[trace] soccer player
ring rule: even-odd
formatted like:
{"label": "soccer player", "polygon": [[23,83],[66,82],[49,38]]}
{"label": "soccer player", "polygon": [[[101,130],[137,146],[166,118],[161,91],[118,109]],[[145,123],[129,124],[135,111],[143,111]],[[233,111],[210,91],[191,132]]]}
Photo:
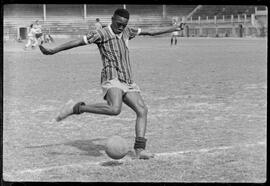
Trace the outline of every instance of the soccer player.
{"label": "soccer player", "polygon": [[36,35],[36,31],[33,27],[33,24],[31,24],[29,29],[28,36],[28,40],[24,48],[26,50],[31,44],[32,49],[33,48],[38,44],[38,42],[35,36]]}
{"label": "soccer player", "polygon": [[102,28],[103,27],[101,23],[100,24],[100,19],[98,18],[96,18],[95,29],[97,30]]}
{"label": "soccer player", "polygon": [[[177,45],[177,41],[178,31],[174,31],[173,33],[172,31],[171,40],[171,46],[173,45],[173,41],[174,39],[174,44]],[[173,18],[173,23],[172,23],[174,26],[177,25],[177,21],[174,19]]]}
{"label": "soccer player", "polygon": [[43,42],[43,40],[41,36],[43,35],[42,30],[42,26],[39,22],[39,20],[36,20],[34,25],[33,23],[33,28],[34,28],[36,32],[35,36],[37,40]]}
{"label": "soccer player", "polygon": [[158,31],[145,31],[138,28],[131,28],[127,26],[129,19],[129,12],[125,9],[116,9],[111,19],[112,20],[111,24],[103,28],[97,30],[91,31],[86,35],[79,39],[67,42],[52,49],[46,48],[41,45],[39,46],[42,53],[46,55],[51,55],[72,48],[95,43],[99,48],[103,63],[103,68],[101,74],[101,85],[103,92],[103,98],[108,102],[102,103],[87,104],[84,102],[76,102],[72,100],[68,101],[62,108],[56,117],[56,121],[60,121],[71,115],[76,115],[84,113],[90,113],[110,115],[117,115],[121,112],[122,104],[123,102],[132,109],[133,109],[136,114],[135,134],[136,134],[134,146],[135,154],[138,159],[149,159],[154,157],[155,155],[145,150],[147,140],[145,137],[147,121],[147,107],[140,93],[140,88],[134,81],[131,67],[131,63],[129,59],[128,41],[138,35],[148,35],[153,36],[166,33],[170,33],[174,31],[182,29],[182,25],[175,26]]}

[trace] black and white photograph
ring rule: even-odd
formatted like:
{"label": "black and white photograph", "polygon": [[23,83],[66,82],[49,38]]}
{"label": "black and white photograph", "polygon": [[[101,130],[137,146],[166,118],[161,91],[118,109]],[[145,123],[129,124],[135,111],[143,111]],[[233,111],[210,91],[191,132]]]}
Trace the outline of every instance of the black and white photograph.
{"label": "black and white photograph", "polygon": [[72,4],[68,3],[54,4],[42,4],[3,3],[3,89],[2,180],[6,182],[102,182],[125,183],[133,182],[156,183],[265,183],[267,179],[267,75],[268,7],[263,4],[226,4],[220,5],[192,3],[188,4],[155,3],[145,4],[136,3],[116,4],[111,3],[93,4]]}

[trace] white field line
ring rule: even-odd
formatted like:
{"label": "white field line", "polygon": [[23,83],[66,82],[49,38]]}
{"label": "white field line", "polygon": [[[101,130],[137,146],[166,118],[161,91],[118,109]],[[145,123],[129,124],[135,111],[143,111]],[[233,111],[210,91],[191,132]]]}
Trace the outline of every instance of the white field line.
{"label": "white field line", "polygon": [[[217,150],[223,150],[232,149],[238,147],[240,146],[224,146],[223,146],[221,147],[206,148],[195,150],[189,150],[185,151],[171,152],[157,153],[155,157],[160,157],[164,156],[168,157],[171,156],[177,156],[181,154],[189,153],[200,152],[204,153]],[[265,145],[265,142],[256,142],[258,143],[250,144],[246,144],[242,145],[239,147],[249,147],[261,145]]]}
{"label": "white field line", "polygon": [[[211,151],[222,150],[233,149],[237,147],[246,147],[246,148],[254,146],[262,145],[266,145],[266,143],[264,142],[258,142],[256,143],[251,144],[247,144],[232,146],[225,146],[219,147],[207,148],[191,150],[182,151],[170,152],[159,153],[155,153],[155,159],[161,157],[169,157],[178,156],[182,154],[191,153],[195,153],[199,152],[202,153],[206,153]],[[7,173],[3,173],[4,177],[8,177],[20,174],[29,173],[39,173],[45,171],[49,171],[55,169],[64,169],[69,167],[73,168],[75,167],[79,168],[81,167],[83,168],[87,166],[99,166],[103,163],[105,162],[101,161],[99,162],[86,162],[73,164],[65,165],[54,166],[42,168],[32,169],[27,169],[19,171],[14,171]],[[132,159],[130,158],[125,158],[127,159],[119,160],[120,164],[122,162],[130,161]]]}

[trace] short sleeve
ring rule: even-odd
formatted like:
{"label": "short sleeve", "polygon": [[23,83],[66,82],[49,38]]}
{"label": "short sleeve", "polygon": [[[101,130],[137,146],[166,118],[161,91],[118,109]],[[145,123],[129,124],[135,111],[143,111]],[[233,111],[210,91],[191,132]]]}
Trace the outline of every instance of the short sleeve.
{"label": "short sleeve", "polygon": [[94,43],[97,44],[101,42],[101,38],[100,34],[96,31],[90,31],[89,33],[84,36],[83,35],[83,39],[85,43],[86,44],[90,44]]}
{"label": "short sleeve", "polygon": [[136,36],[140,34],[141,30],[140,28],[129,28],[128,26],[127,31],[127,32],[129,40],[134,38]]}

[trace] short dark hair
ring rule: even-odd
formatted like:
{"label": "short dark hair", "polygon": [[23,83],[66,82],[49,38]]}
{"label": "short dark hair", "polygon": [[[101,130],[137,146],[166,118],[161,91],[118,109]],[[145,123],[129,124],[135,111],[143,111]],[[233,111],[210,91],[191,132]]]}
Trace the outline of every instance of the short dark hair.
{"label": "short dark hair", "polygon": [[126,9],[120,8],[119,8],[115,10],[114,15],[114,16],[117,15],[121,17],[123,17],[127,19],[129,19],[129,13]]}
{"label": "short dark hair", "polygon": [[101,20],[98,18],[96,18],[96,21],[99,22]]}

